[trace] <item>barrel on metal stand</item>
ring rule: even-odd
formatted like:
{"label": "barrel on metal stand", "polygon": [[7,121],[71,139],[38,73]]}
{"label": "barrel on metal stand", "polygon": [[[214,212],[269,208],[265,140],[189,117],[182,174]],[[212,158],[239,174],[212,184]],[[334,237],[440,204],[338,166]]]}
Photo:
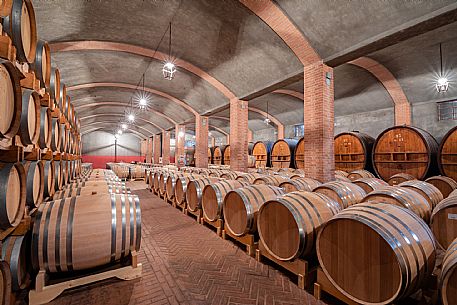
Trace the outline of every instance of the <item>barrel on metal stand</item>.
{"label": "barrel on metal stand", "polygon": [[375,139],[364,133],[354,131],[352,132],[344,132],[335,136],[334,141],[335,167],[336,170],[342,170],[347,172],[351,172],[357,170],[364,170],[362,169],[371,170],[372,168],[372,150]]}
{"label": "barrel on metal stand", "polygon": [[440,169],[441,174],[449,177],[457,181],[457,126],[448,131],[442,140],[439,148],[438,155],[438,165]]}
{"label": "barrel on metal stand", "polygon": [[298,142],[297,140],[293,139],[280,139],[275,142],[272,147],[271,152],[271,167],[276,168],[295,168],[295,148]]}

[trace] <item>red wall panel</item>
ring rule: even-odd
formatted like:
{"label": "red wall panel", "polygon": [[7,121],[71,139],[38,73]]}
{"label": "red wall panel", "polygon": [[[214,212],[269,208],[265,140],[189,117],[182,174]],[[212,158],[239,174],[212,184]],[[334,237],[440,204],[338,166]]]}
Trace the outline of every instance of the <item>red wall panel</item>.
{"label": "red wall panel", "polygon": [[[85,163],[92,163],[94,169],[97,168],[106,168],[106,163],[114,162],[114,156],[101,156],[83,155],[82,158],[82,162]],[[117,156],[117,162],[122,162],[129,163],[135,161],[140,162],[144,162],[145,158],[145,156]]]}

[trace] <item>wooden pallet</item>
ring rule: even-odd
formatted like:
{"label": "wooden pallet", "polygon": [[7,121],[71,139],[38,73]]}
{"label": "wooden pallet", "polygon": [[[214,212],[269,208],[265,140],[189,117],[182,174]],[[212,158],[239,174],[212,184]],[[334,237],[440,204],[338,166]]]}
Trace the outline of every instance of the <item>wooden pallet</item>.
{"label": "wooden pallet", "polygon": [[223,226],[224,223],[222,219],[217,219],[216,221],[212,221],[208,220],[203,214],[203,216],[201,219],[201,224],[204,225],[206,224],[207,225],[211,227],[216,229],[216,232],[219,237],[221,237],[222,236]]}
{"label": "wooden pallet", "polygon": [[304,289],[311,287],[316,280],[317,266],[305,260],[301,259],[295,259],[291,261],[283,261],[279,260],[270,254],[261,240],[260,240],[258,244],[258,248],[255,256],[257,261],[262,262],[262,257],[266,258],[270,261],[294,274],[298,277],[297,284],[299,288]]}
{"label": "wooden pallet", "polygon": [[200,225],[202,217],[203,214],[201,209],[197,209],[196,211],[192,211],[188,209],[185,209],[184,212],[185,215],[192,215],[196,217],[196,220]]}
{"label": "wooden pallet", "polygon": [[80,277],[63,279],[56,282],[58,283],[48,284],[46,271],[40,270],[36,276],[35,289],[29,291],[29,304],[34,305],[48,303],[60,295],[63,291],[85,285],[112,278],[117,278],[123,280],[132,280],[141,277],[142,271],[142,264],[137,262],[137,254],[132,252],[131,264],[128,266],[118,266],[116,269],[108,268],[99,272]]}
{"label": "wooden pallet", "polygon": [[224,230],[222,230],[222,238],[225,240],[229,237],[234,240],[246,246],[246,253],[250,256],[255,258],[256,250],[258,247],[258,242],[256,242],[255,236],[251,234],[246,234],[242,236],[236,236],[231,233],[226,227],[226,224],[224,224]]}

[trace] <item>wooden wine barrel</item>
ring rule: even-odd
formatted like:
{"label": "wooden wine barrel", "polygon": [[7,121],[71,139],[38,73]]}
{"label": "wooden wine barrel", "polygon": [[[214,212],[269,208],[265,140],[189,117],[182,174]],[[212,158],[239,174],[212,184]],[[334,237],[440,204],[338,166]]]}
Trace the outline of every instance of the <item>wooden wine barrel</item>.
{"label": "wooden wine barrel", "polygon": [[251,184],[253,184],[256,179],[262,177],[266,176],[262,174],[252,173],[245,173],[243,174],[239,174],[241,175],[237,176],[236,180],[248,182]]}
{"label": "wooden wine barrel", "polygon": [[174,192],[175,198],[175,202],[179,205],[181,205],[185,203],[188,184],[191,181],[195,179],[203,178],[203,176],[196,174],[192,173],[188,173],[190,174],[180,177],[178,177],[175,186],[175,194]]}
{"label": "wooden wine barrel", "polygon": [[349,174],[348,172],[340,170],[335,170],[335,176],[339,176],[347,178]]}
{"label": "wooden wine barrel", "polygon": [[129,167],[125,166],[126,165],[115,164],[112,169],[116,176],[121,179],[125,179],[129,177]]}
{"label": "wooden wine barrel", "polygon": [[161,172],[159,176],[159,187],[158,191],[161,196],[162,194],[162,196],[166,194],[166,183],[168,178],[171,173],[172,172],[166,171],[162,172]]}
{"label": "wooden wine barrel", "polygon": [[37,207],[43,202],[44,192],[44,165],[42,161],[24,161],[23,164],[26,177],[26,204],[32,209]]}
{"label": "wooden wine barrel", "polygon": [[52,118],[51,122],[52,128],[51,145],[51,149],[56,152],[58,152],[60,151],[61,141],[62,136],[61,133],[62,130],[61,125],[58,118]]}
{"label": "wooden wine barrel", "polygon": [[434,176],[425,180],[426,182],[431,184],[433,185],[440,190],[444,198],[447,198],[452,191],[456,189],[457,189],[457,182],[451,178],[450,177],[442,176]]}
{"label": "wooden wine barrel", "polygon": [[125,184],[117,183],[108,183],[100,181],[101,182],[94,182],[86,184],[81,185],[76,187],[72,187],[65,188],[61,191],[55,193],[52,200],[57,200],[67,198],[81,196],[95,196],[109,194],[131,194],[130,188],[126,187]]}
{"label": "wooden wine barrel", "polygon": [[418,193],[410,189],[406,188],[398,187],[388,186],[383,188],[375,190],[365,196],[362,202],[369,202],[386,203],[404,207],[409,209],[423,219],[428,223],[430,219],[432,209],[428,203],[427,199]]}
{"label": "wooden wine barrel", "polygon": [[457,297],[457,238],[449,246],[444,257],[442,265],[442,270],[440,274],[439,282],[440,286],[441,297],[443,305],[450,305],[454,304]]}
{"label": "wooden wine barrel", "polygon": [[448,198],[449,197],[457,197],[457,189],[453,191],[449,194]]}
{"label": "wooden wine barrel", "polygon": [[12,285],[12,291],[16,292],[27,287],[30,283],[30,272],[31,272],[29,248],[29,240],[28,242],[29,235],[21,236],[17,236],[11,235],[3,241],[3,244],[1,250],[1,259],[5,261],[9,264],[11,273]]}
{"label": "wooden wine barrel", "polygon": [[170,172],[169,176],[167,177],[166,184],[165,188],[166,192],[167,199],[172,200],[174,199],[175,193],[175,188],[178,177],[183,177],[188,175],[187,173],[177,172]]}
{"label": "wooden wine barrel", "polygon": [[58,105],[57,105],[60,110],[60,114],[64,114],[65,109],[67,102],[67,91],[66,86],[64,83],[60,82],[60,89],[59,87],[60,93],[60,97]]}
{"label": "wooden wine barrel", "polygon": [[232,180],[236,180],[236,179],[241,173],[242,172],[230,171],[224,171],[226,172],[222,172],[219,177],[225,179]]}
{"label": "wooden wine barrel", "polygon": [[[364,133],[354,131],[352,132],[344,132],[335,136],[334,141],[335,169],[350,172],[358,170],[365,170],[363,169],[372,170],[372,160],[371,158],[373,145],[375,141],[375,139]],[[367,177],[358,177],[361,178],[369,178]]]}
{"label": "wooden wine barrel", "polygon": [[305,150],[304,152],[305,146],[304,137],[302,137],[297,143],[294,154],[294,164],[295,164],[294,168],[299,169],[303,169],[304,167],[304,162]]}
{"label": "wooden wine barrel", "polygon": [[51,72],[51,55],[49,46],[47,42],[40,39],[37,43],[35,61],[31,64],[31,68],[35,71],[35,76],[40,82],[41,88],[49,88],[50,84]]}
{"label": "wooden wine barrel", "polygon": [[[97,196],[82,196],[49,202],[40,206],[34,223],[32,239],[32,261],[35,270],[45,270],[49,272],[69,272],[101,266],[121,260],[134,250],[139,252],[141,239],[141,211],[138,196],[106,194]],[[91,247],[88,253],[88,243]],[[51,215],[58,215],[52,218]]]}
{"label": "wooden wine barrel", "polygon": [[0,229],[5,230],[11,227],[16,227],[23,218],[26,204],[26,184],[25,171],[23,165],[20,163],[0,163]]}
{"label": "wooden wine barrel", "polygon": [[229,191],[224,199],[223,208],[224,222],[227,229],[235,236],[242,236],[248,233],[255,233],[257,230],[257,214],[261,206],[266,202],[284,194],[281,188],[275,186],[265,185],[253,185]]}
{"label": "wooden wine barrel", "polygon": [[214,146],[213,157],[213,164],[218,165],[224,164],[222,162],[223,156],[222,149],[221,151],[221,146],[216,146],[215,148]]}
{"label": "wooden wine barrel", "polygon": [[415,180],[410,180],[412,181],[407,181],[402,183],[397,186],[402,187],[404,187],[412,190],[418,193],[424,197],[428,202],[432,210],[437,204],[443,200],[443,196],[439,189],[437,188],[433,185],[429,183],[423,181]]}
{"label": "wooden wine barrel", "polygon": [[303,178],[292,179],[281,182],[279,186],[284,189],[285,193],[295,192],[296,191],[306,191],[310,192],[321,184],[320,182],[316,180],[311,178],[307,178],[303,177]]}
{"label": "wooden wine barrel", "polygon": [[457,181],[457,125],[455,127],[448,131],[442,140],[439,148],[438,155],[438,164],[440,171],[442,175],[447,176]]}
{"label": "wooden wine barrel", "polygon": [[351,182],[362,188],[367,194],[374,190],[382,188],[389,185],[386,182],[380,179],[376,178],[361,178]]}
{"label": "wooden wine barrel", "polygon": [[61,190],[63,186],[63,166],[60,160],[55,160],[54,163],[55,174],[54,175],[55,180],[54,181],[54,190],[57,191]]}
{"label": "wooden wine barrel", "polygon": [[304,191],[297,191],[272,200],[268,201],[261,206],[258,214],[257,225],[260,238],[263,244],[269,253],[278,260],[287,261],[300,257],[308,257],[315,253],[315,240],[320,229],[328,220],[341,211],[339,204],[325,195]]}
{"label": "wooden wine barrel", "polygon": [[295,168],[295,149],[298,141],[294,139],[280,139],[275,142],[272,147],[271,152],[271,156],[270,160],[271,164],[271,167],[276,168]]}
{"label": "wooden wine barrel", "polygon": [[273,142],[267,141],[259,141],[254,144],[252,151],[252,155],[256,158],[256,163],[255,167],[258,168],[271,167],[270,160],[271,149],[273,145]]}
{"label": "wooden wine barrel", "polygon": [[20,79],[15,67],[9,62],[0,59],[0,91],[2,94],[2,101],[0,104],[0,138],[13,138],[18,132],[20,127],[22,108],[22,90],[20,84]]}
{"label": "wooden wine barrel", "polygon": [[360,204],[344,210],[336,215],[325,224],[319,233],[316,244],[317,256],[323,271],[337,290],[358,304],[390,304],[415,292],[424,284],[424,280],[430,275],[435,266],[436,250],[433,234],[425,223],[416,215],[407,209],[393,205],[380,203],[378,204]]}
{"label": "wooden wine barrel", "polygon": [[187,186],[186,193],[186,199],[188,211],[189,210],[194,212],[201,208],[202,196],[203,190],[206,185],[212,184],[221,181],[221,178],[209,177],[205,177],[196,179],[189,181]]}
{"label": "wooden wine barrel", "polygon": [[67,95],[66,98],[65,108],[64,111],[64,115],[68,122],[70,122],[71,115],[71,100],[70,96]]}
{"label": "wooden wine barrel", "polygon": [[12,278],[10,267],[8,263],[4,261],[0,261],[0,296],[1,296],[0,300],[0,304],[3,305],[9,305],[11,301]]}
{"label": "wooden wine barrel", "polygon": [[19,61],[25,63],[34,63],[37,45],[37,36],[35,15],[33,6],[31,0],[13,0],[13,2],[11,14],[3,18],[3,29],[12,39],[13,44],[16,48],[16,56]]}
{"label": "wooden wine barrel", "polygon": [[152,177],[152,190],[157,193],[159,193],[160,180],[160,176],[162,172],[163,171],[156,171],[158,172],[154,172]]}
{"label": "wooden wine barrel", "polygon": [[448,197],[440,202],[433,210],[430,222],[430,226],[433,232],[437,242],[442,249],[446,249],[451,244],[453,240],[457,238],[457,197]]}
{"label": "wooden wine barrel", "polygon": [[32,90],[27,89],[23,89],[22,102],[22,111],[21,115],[20,124],[19,134],[22,144],[29,145],[36,144],[38,141],[40,133],[40,98],[38,94]]}
{"label": "wooden wine barrel", "polygon": [[416,180],[417,179],[413,176],[405,173],[400,173],[394,175],[387,180],[388,184],[392,186],[395,186],[401,183],[408,181]]}
{"label": "wooden wine barrel", "polygon": [[357,170],[350,172],[348,176],[346,177],[348,178],[352,181],[354,181],[361,178],[375,178],[375,176],[370,172],[366,170]]}
{"label": "wooden wine barrel", "polygon": [[226,165],[230,165],[230,145],[226,145],[225,147],[224,145],[223,154],[223,162],[222,164]]}
{"label": "wooden wine barrel", "polygon": [[55,68],[51,68],[50,81],[50,86],[48,90],[50,97],[54,102],[55,105],[58,105],[60,102],[60,73],[59,69]]}
{"label": "wooden wine barrel", "polygon": [[49,148],[51,147],[52,133],[52,116],[51,111],[49,108],[45,107],[41,107],[40,112],[40,121],[39,119],[40,124],[39,139],[38,144],[41,149]]}
{"label": "wooden wine barrel", "polygon": [[264,176],[256,178],[253,182],[253,184],[259,185],[257,184],[263,184],[275,186],[280,186],[280,184],[284,182],[290,180],[282,177],[278,175],[270,175],[268,176]]}
{"label": "wooden wine barrel", "polygon": [[212,147],[208,147],[208,164],[213,164],[213,152],[214,148]]}
{"label": "wooden wine barrel", "polygon": [[[10,15],[11,13],[13,2],[13,0],[4,0],[0,2],[0,17],[4,17]],[[2,302],[1,304],[3,304]]]}
{"label": "wooden wine barrel", "polygon": [[223,217],[223,202],[226,195],[229,191],[250,185],[248,182],[233,180],[221,180],[211,184],[205,186],[202,193],[202,204],[203,213],[204,217],[210,221],[215,221]]}
{"label": "wooden wine barrel", "polygon": [[323,194],[329,197],[339,203],[342,209],[348,208],[348,207],[359,203],[363,200],[367,193],[361,188],[355,184],[341,181],[333,181],[317,186],[313,191]]}
{"label": "wooden wine barrel", "polygon": [[379,177],[386,181],[395,174],[404,173],[411,175],[416,179],[422,180],[428,175],[433,174],[437,167],[437,161],[436,157],[438,150],[438,145],[435,139],[427,132],[421,129],[410,126],[396,126],[387,129],[378,136],[374,145],[372,154],[374,170]]}
{"label": "wooden wine barrel", "polygon": [[44,198],[47,198],[52,196],[55,192],[55,185],[54,187],[55,179],[55,167],[54,160],[42,160],[43,164],[44,179],[43,182],[44,185],[43,190],[43,194]]}

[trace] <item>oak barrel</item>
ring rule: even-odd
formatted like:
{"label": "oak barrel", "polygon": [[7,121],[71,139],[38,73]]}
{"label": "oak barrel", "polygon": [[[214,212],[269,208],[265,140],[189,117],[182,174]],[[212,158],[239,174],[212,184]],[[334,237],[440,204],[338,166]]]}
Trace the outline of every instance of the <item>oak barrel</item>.
{"label": "oak barrel", "polygon": [[389,185],[384,181],[380,179],[376,178],[361,178],[351,182],[362,188],[367,194],[376,189],[379,189]]}
{"label": "oak barrel", "polygon": [[49,148],[51,147],[52,133],[52,116],[51,111],[49,108],[45,107],[41,107],[40,112],[40,121],[39,119],[40,124],[39,139],[38,144],[41,149]]}
{"label": "oak barrel", "polygon": [[256,173],[245,173],[243,174],[239,174],[241,175],[237,176],[236,180],[248,182],[252,184],[253,184],[256,179],[262,177],[266,176],[265,175]]}
{"label": "oak barrel", "polygon": [[55,185],[54,187],[55,179],[55,167],[54,160],[42,160],[43,164],[44,179],[43,182],[44,185],[43,190],[43,194],[44,198],[47,198],[52,196],[55,192]]}
{"label": "oak barrel", "polygon": [[175,200],[178,205],[182,205],[185,202],[186,198],[186,194],[189,181],[196,179],[202,178],[203,176],[197,174],[191,173],[189,174],[184,176],[178,177],[175,186],[175,191],[174,196],[175,194]]}
{"label": "oak barrel", "polygon": [[448,197],[440,202],[433,210],[430,222],[430,226],[436,238],[438,244],[444,249],[446,249],[450,245],[453,240],[457,238],[457,197]]}
{"label": "oak barrel", "polygon": [[224,171],[226,172],[222,172],[219,177],[224,179],[235,180],[241,174],[242,174],[241,172],[233,171]]}
{"label": "oak barrel", "polygon": [[350,172],[348,176],[346,177],[348,178],[352,181],[354,181],[361,178],[375,178],[375,177],[371,172],[361,169],[363,170],[357,170]]}
{"label": "oak barrel", "polygon": [[433,185],[440,190],[444,198],[447,198],[452,191],[456,189],[457,189],[457,182],[453,179],[449,177],[443,176],[434,176],[424,180],[428,183],[429,183]]}
{"label": "oak barrel", "polygon": [[264,176],[256,178],[252,183],[257,185],[260,184],[265,184],[275,186],[280,186],[281,183],[286,181],[289,180],[289,179],[282,177],[279,175],[267,175],[269,176]]}
{"label": "oak barrel", "polygon": [[249,186],[232,190],[225,196],[223,207],[224,222],[227,229],[235,236],[242,236],[248,233],[255,233],[257,230],[257,214],[261,206],[267,201],[275,199],[284,193],[281,188],[275,186],[265,185],[252,185]]}
{"label": "oak barrel", "polygon": [[54,101],[54,105],[58,105],[60,102],[60,72],[58,68],[51,68],[50,82],[50,86],[48,90],[51,99]]}
{"label": "oak barrel", "polygon": [[55,118],[53,117],[51,121],[52,130],[51,139],[51,147],[52,151],[57,152],[59,153],[62,140],[62,133],[61,135],[62,130],[61,125],[59,121],[59,118]]}
{"label": "oak barrel", "polygon": [[32,261],[35,270],[44,270],[48,272],[69,272],[101,266],[121,260],[133,251],[139,251],[141,239],[141,211],[138,196],[106,194],[97,196],[82,196],[53,201],[41,205],[37,214],[33,229],[32,242]]}
{"label": "oak barrel", "polygon": [[0,304],[3,305],[9,305],[11,301],[12,278],[10,267],[8,263],[4,261],[0,261]]}
{"label": "oak barrel", "polygon": [[22,102],[22,111],[21,115],[20,124],[19,134],[22,144],[27,145],[37,144],[40,134],[40,108],[41,108],[39,95],[35,91],[27,89],[23,89]]}
{"label": "oak barrel", "polygon": [[166,187],[165,187],[167,199],[171,200],[174,199],[175,193],[175,188],[178,177],[183,177],[188,175],[187,173],[179,172],[170,172],[169,176],[167,178],[166,183]]}
{"label": "oak barrel", "polygon": [[12,227],[16,227],[23,218],[26,204],[26,182],[25,171],[22,163],[0,163],[0,229],[4,230]]}
{"label": "oak barrel", "polygon": [[223,154],[223,162],[222,164],[226,165],[230,165],[230,145],[226,145],[225,147],[224,145]]}
{"label": "oak barrel", "polygon": [[438,155],[438,164],[440,171],[442,175],[447,176],[457,181],[457,125],[455,127],[448,131],[442,140],[439,148]]}
{"label": "oak barrel", "polygon": [[350,172],[357,170],[361,170],[365,169],[370,170],[372,169],[372,150],[375,139],[364,133],[355,131],[351,132],[344,132],[335,136],[334,141],[335,169]]}
{"label": "oak barrel", "polygon": [[64,83],[60,82],[60,89],[59,87],[60,93],[60,97],[59,101],[57,105],[59,109],[61,114],[64,114],[65,109],[67,102],[67,91],[66,86]]}
{"label": "oak barrel", "polygon": [[296,191],[266,202],[260,208],[257,221],[258,230],[260,238],[268,252],[274,257],[280,260],[287,261],[300,257],[304,257],[312,255],[315,249],[315,242],[317,235],[322,225],[339,212],[341,208],[337,202],[322,194],[305,191]]}
{"label": "oak barrel", "polygon": [[292,179],[281,182],[279,186],[284,189],[285,192],[288,193],[298,191],[308,191],[310,192],[321,184],[320,182],[316,180],[311,178],[307,178],[303,177],[303,178]]}
{"label": "oak barrel", "polygon": [[214,148],[212,147],[208,147],[208,164],[213,164],[213,152]]}
{"label": "oak barrel", "polygon": [[15,67],[10,63],[4,60],[0,59],[0,90],[1,94],[0,113],[0,138],[11,138],[15,136],[19,130],[22,110],[22,92],[19,75]]}
{"label": "oak barrel", "polygon": [[271,167],[270,160],[271,149],[273,145],[273,142],[267,141],[259,141],[253,144],[252,154],[255,158],[256,162],[255,167],[258,168]]}
{"label": "oak barrel", "polygon": [[438,145],[435,139],[427,132],[416,127],[408,126],[396,126],[384,130],[378,137],[374,145],[372,154],[374,170],[379,177],[386,181],[395,174],[404,173],[411,175],[417,179],[422,180],[427,176],[434,173],[437,168],[437,159]]}
{"label": "oak barrel", "polygon": [[363,202],[378,202],[391,204],[404,207],[409,209],[427,222],[430,220],[431,210],[432,210],[426,198],[411,189],[391,186],[387,186],[373,191],[364,197]]}
{"label": "oak barrel", "polygon": [[416,180],[417,179],[413,176],[405,173],[400,173],[394,175],[387,180],[388,184],[392,186],[395,186],[401,183],[408,181]]}
{"label": "oak barrel", "polygon": [[169,176],[172,172],[168,171],[164,171],[159,174],[159,194],[161,195],[165,195],[166,193],[166,188],[167,184],[166,183]]}
{"label": "oak barrel", "polygon": [[102,195],[110,193],[117,194],[130,194],[130,188],[126,187],[124,183],[114,182],[98,181],[93,181],[91,182],[86,182],[78,183],[77,185],[73,184],[54,194],[53,200],[68,198],[78,196],[91,196]]}
{"label": "oak barrel", "polygon": [[11,14],[3,18],[3,29],[12,39],[13,44],[16,48],[16,54],[18,61],[26,63],[34,63],[37,44],[37,36],[35,14],[31,0],[13,0]]}
{"label": "oak barrel", "polygon": [[350,206],[360,203],[366,195],[366,193],[363,189],[356,185],[352,183],[341,181],[333,181],[317,186],[313,191],[323,194],[329,197],[339,203],[342,209],[344,209]]}
{"label": "oak barrel", "polygon": [[415,180],[410,180],[412,181],[407,181],[400,184],[397,186],[408,188],[418,193],[424,197],[428,202],[432,210],[437,204],[443,200],[443,196],[440,190],[433,185],[429,183],[423,181]]}
{"label": "oak barrel", "polygon": [[298,142],[297,140],[293,139],[280,139],[275,142],[272,147],[271,152],[270,160],[271,164],[271,167],[276,168],[295,168],[295,148]]}
{"label": "oak barrel", "polygon": [[457,299],[457,238],[449,246],[444,257],[442,265],[442,269],[439,280],[440,286],[441,298],[444,305],[453,305]]}
{"label": "oak barrel", "polygon": [[49,46],[47,42],[40,39],[37,43],[36,51],[35,60],[30,67],[35,71],[36,78],[40,81],[41,88],[49,88],[50,84],[51,70],[51,55]]}
{"label": "oak barrel", "polygon": [[12,281],[12,291],[18,291],[24,289],[30,284],[30,274],[31,270],[30,261],[29,235],[21,236],[17,236],[11,235],[3,241],[3,244],[1,250],[1,259],[5,261],[9,264],[11,273]]}
{"label": "oak barrel", "polygon": [[340,170],[335,170],[335,176],[339,176],[347,178],[349,174],[348,172]]}
{"label": "oak barrel", "polygon": [[44,165],[43,161],[23,161],[23,164],[26,177],[26,203],[29,207],[31,209],[38,207],[43,201],[44,193]]}
{"label": "oak barrel", "polygon": [[202,177],[188,182],[186,193],[186,199],[188,211],[189,210],[194,212],[201,208],[202,196],[203,190],[205,186],[214,183],[221,181],[221,178],[211,177]]}
{"label": "oak barrel", "polygon": [[225,146],[217,146],[214,148],[213,155],[213,164],[218,165],[222,165],[223,163],[223,147]]}
{"label": "oak barrel", "polygon": [[305,139],[303,136],[297,143],[295,148],[294,155],[294,164],[295,164],[294,168],[299,169],[303,169],[304,167],[305,147]]}
{"label": "oak barrel", "polygon": [[364,203],[350,207],[337,214],[325,224],[319,233],[316,244],[317,256],[323,271],[336,289],[355,302],[361,304],[390,304],[415,292],[424,284],[424,280],[430,275],[435,266],[436,248],[433,235],[426,223],[408,209],[383,203],[369,204]]}
{"label": "oak barrel", "polygon": [[63,166],[61,160],[55,160],[54,163],[54,190],[57,191],[61,190],[63,186]]}

